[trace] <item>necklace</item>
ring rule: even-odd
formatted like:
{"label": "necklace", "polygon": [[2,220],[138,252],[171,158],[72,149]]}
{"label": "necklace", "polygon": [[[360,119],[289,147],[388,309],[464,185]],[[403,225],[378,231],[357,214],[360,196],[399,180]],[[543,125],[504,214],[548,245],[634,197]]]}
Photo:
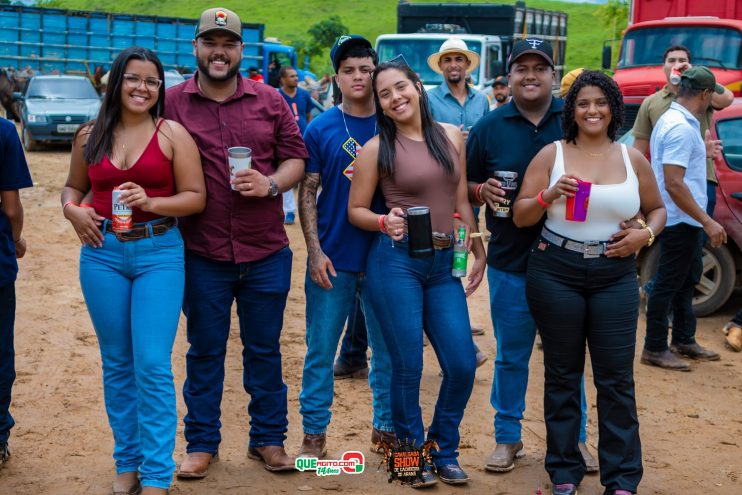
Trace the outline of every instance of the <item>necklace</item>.
{"label": "necklace", "polygon": [[[351,139],[356,143],[357,147],[360,147],[361,145],[358,141],[353,138],[349,131],[349,130],[345,116],[344,107],[342,103],[339,106],[345,129],[349,139]],[[373,135],[374,137],[377,133],[376,121],[374,121],[374,130]]]}
{"label": "necklace", "polygon": [[582,152],[592,157],[600,157],[604,156],[611,150],[612,144],[609,144],[609,146],[607,150],[603,152],[598,153],[594,153],[583,149],[575,142],[575,147]]}

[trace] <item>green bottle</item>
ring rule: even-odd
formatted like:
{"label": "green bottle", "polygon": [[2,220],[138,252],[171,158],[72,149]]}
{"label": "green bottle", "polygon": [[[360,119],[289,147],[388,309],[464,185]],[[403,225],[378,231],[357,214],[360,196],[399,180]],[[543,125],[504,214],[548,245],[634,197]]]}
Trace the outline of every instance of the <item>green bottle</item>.
{"label": "green bottle", "polygon": [[464,226],[460,225],[458,232],[458,240],[455,242],[453,250],[453,261],[452,276],[458,278],[467,276],[467,263],[468,253],[465,244],[466,231]]}

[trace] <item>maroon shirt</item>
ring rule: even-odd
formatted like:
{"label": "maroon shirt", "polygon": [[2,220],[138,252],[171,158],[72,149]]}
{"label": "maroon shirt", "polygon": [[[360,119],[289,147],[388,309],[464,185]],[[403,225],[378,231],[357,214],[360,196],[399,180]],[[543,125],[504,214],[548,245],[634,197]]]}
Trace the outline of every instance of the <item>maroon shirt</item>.
{"label": "maroon shirt", "polygon": [[238,76],[237,88],[234,94],[223,102],[216,102],[205,97],[197,86],[197,72],[192,79],[167,90],[165,118],[180,122],[195,139],[200,152],[207,193],[206,208],[202,213],[180,219],[180,225],[187,249],[210,259],[240,263],[263,259],[288,245],[288,240],[283,224],[282,194],[274,198],[246,198],[231,190],[228,164],[227,149],[234,146],[248,146],[252,151],[252,167],[267,176],[275,172],[279,163],[287,159],[307,159],[308,154],[294,117],[281,95],[273,87]]}

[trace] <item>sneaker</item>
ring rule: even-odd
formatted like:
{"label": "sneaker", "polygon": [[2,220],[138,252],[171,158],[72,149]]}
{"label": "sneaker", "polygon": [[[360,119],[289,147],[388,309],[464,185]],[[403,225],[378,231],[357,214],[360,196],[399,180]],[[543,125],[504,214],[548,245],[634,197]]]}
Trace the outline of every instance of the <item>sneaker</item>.
{"label": "sneaker", "polygon": [[284,224],[287,225],[293,225],[295,222],[295,213],[293,212],[287,212],[285,216]]}
{"label": "sneaker", "polygon": [[563,484],[557,484],[553,485],[552,490],[552,495],[577,495],[577,485],[570,483],[565,483]]}

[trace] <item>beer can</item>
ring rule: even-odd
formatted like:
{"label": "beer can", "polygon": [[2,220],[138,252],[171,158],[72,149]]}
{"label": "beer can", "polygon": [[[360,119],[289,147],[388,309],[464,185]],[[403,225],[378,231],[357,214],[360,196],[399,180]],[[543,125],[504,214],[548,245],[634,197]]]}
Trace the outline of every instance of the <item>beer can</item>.
{"label": "beer can", "polygon": [[125,232],[131,230],[133,225],[132,209],[120,201],[120,196],[123,191],[117,188],[112,190],[112,227],[114,232]]}

